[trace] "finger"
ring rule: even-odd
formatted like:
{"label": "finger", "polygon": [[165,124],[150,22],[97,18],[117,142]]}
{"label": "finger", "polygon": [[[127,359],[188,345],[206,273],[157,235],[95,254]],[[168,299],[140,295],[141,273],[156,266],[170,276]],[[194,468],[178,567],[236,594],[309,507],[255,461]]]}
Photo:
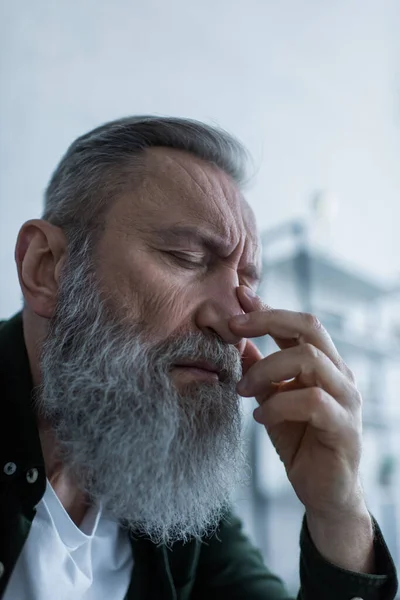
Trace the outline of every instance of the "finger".
{"label": "finger", "polygon": [[263,358],[262,354],[254,343],[250,340],[246,340],[246,344],[241,358],[242,362],[242,372],[244,376],[251,367],[258,362]]}
{"label": "finger", "polygon": [[256,421],[262,424],[269,429],[285,422],[296,422],[307,423],[320,430],[334,434],[344,435],[344,423],[348,423],[348,416],[344,408],[339,404],[326,392],[320,388],[316,387],[280,393],[273,396],[256,409],[253,414]]}
{"label": "finger", "polygon": [[287,381],[276,383],[272,382],[268,384],[265,391],[261,394],[254,396],[259,405],[263,404],[267,400],[274,395],[279,393],[291,391],[293,390],[304,389],[304,385],[299,382],[297,378]]}
{"label": "finger", "polygon": [[241,396],[249,397],[274,393],[273,383],[278,383],[294,379],[304,387],[320,387],[342,404],[347,406],[355,401],[360,402],[360,396],[358,391],[355,387],[325,354],[310,344],[301,344],[303,345],[276,352],[252,365],[236,387]]}
{"label": "finger", "polygon": [[[315,316],[309,314],[285,310],[276,310],[263,304],[260,298],[245,286],[239,286],[237,290],[238,298],[246,315],[236,315],[229,320],[229,325],[233,333],[241,337],[254,338],[269,334],[276,342],[279,347],[284,349],[304,343],[309,343],[319,349],[332,360],[334,364],[353,381],[353,375],[340,356],[328,333]],[[253,293],[253,297],[248,295],[249,291]]]}
{"label": "finger", "polygon": [[255,310],[263,310],[265,311],[272,310],[272,307],[268,306],[267,304],[263,303],[261,299],[252,289],[247,286],[239,285],[237,289],[237,295],[241,305],[245,313],[251,312]]}

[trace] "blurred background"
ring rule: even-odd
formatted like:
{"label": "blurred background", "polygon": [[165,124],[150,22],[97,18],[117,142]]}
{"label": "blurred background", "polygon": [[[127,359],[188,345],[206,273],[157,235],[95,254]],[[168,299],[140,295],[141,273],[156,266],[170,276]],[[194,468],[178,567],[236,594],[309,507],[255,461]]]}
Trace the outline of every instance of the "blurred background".
{"label": "blurred background", "polygon": [[[398,0],[338,0],[329,3],[318,0],[203,0],[197,3],[181,0],[136,2],[125,0],[0,1],[0,318],[7,318],[20,309],[21,301],[13,258],[15,240],[21,223],[41,213],[44,187],[63,152],[75,137],[107,120],[131,114],[150,113],[192,117],[220,125],[240,138],[253,154],[255,169],[247,196],[255,212],[264,242],[264,279],[260,295],[273,306],[314,312],[328,328],[340,352],[356,374],[365,402],[365,438],[363,476],[370,508],[380,523],[398,567],[400,563],[400,371],[399,367],[400,345],[400,4]],[[298,537],[303,512],[263,430],[252,421],[252,401],[246,401],[246,442],[253,469],[250,484],[237,492],[237,508],[251,537],[262,550],[269,565],[283,576],[294,593],[298,585]],[[266,339],[259,342],[264,352],[272,352],[274,344]]]}

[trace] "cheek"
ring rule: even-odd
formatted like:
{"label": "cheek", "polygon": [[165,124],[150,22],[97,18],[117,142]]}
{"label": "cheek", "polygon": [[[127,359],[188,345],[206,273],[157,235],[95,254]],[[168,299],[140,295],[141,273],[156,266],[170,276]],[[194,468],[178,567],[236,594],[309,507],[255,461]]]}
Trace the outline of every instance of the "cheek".
{"label": "cheek", "polygon": [[182,328],[190,329],[190,323],[195,306],[187,286],[169,275],[162,269],[148,266],[147,268],[138,268],[131,270],[127,276],[120,275],[120,280],[115,289],[118,296],[117,301],[122,302],[125,314],[128,312],[133,321],[139,321],[152,335],[153,340],[157,339],[161,340],[170,335],[176,330]]}
{"label": "cheek", "polygon": [[152,286],[147,288],[146,292],[141,295],[140,302],[141,321],[152,331],[157,338],[162,339],[170,335],[177,330],[184,328],[191,329],[191,322],[194,309],[186,290],[175,284],[162,285],[163,281],[159,281],[156,286]]}
{"label": "cheek", "polygon": [[195,295],[189,287],[187,281],[168,271],[167,266],[161,265],[146,254],[138,250],[134,252],[122,252],[111,260],[106,256],[104,262],[99,264],[99,271],[101,282],[101,288],[110,299],[114,310],[132,322],[140,322],[147,329],[152,332],[152,339],[157,338],[162,339],[181,328],[190,329],[192,317],[195,309]]}

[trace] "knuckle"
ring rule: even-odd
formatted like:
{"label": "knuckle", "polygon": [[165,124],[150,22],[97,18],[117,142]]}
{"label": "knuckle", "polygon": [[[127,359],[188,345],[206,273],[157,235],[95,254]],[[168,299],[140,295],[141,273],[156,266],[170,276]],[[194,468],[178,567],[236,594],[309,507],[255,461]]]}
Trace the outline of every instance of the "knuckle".
{"label": "knuckle", "polygon": [[350,382],[355,385],[356,383],[356,377],[353,371],[352,371],[345,363],[343,367],[344,369],[345,375]]}
{"label": "knuckle", "polygon": [[319,319],[314,315],[310,313],[302,313],[303,318],[307,327],[312,329],[319,330],[323,328],[321,323]]}
{"label": "knuckle", "polygon": [[354,387],[353,390],[353,399],[354,405],[358,408],[362,406],[363,402],[361,392],[357,389],[359,388]]}
{"label": "knuckle", "polygon": [[263,312],[267,313],[271,313],[275,310],[273,308],[264,302],[265,301],[260,300],[260,308]]}
{"label": "knuckle", "polygon": [[322,388],[316,386],[311,388],[310,387],[309,393],[311,401],[315,408],[318,408],[326,403],[327,397],[326,393],[325,392]]}
{"label": "knuckle", "polygon": [[313,344],[307,342],[302,345],[302,352],[305,356],[314,360],[319,358],[319,357],[321,353]]}

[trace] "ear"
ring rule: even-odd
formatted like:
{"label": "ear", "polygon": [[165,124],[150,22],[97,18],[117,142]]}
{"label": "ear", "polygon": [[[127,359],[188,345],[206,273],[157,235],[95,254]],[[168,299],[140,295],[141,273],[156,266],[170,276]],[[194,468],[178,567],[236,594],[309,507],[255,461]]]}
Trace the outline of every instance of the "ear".
{"label": "ear", "polygon": [[59,276],[64,260],[66,249],[66,238],[61,229],[43,220],[35,219],[27,222],[22,226],[17,239],[15,254],[20,284],[26,303],[35,314],[48,319],[52,317],[57,300]]}

